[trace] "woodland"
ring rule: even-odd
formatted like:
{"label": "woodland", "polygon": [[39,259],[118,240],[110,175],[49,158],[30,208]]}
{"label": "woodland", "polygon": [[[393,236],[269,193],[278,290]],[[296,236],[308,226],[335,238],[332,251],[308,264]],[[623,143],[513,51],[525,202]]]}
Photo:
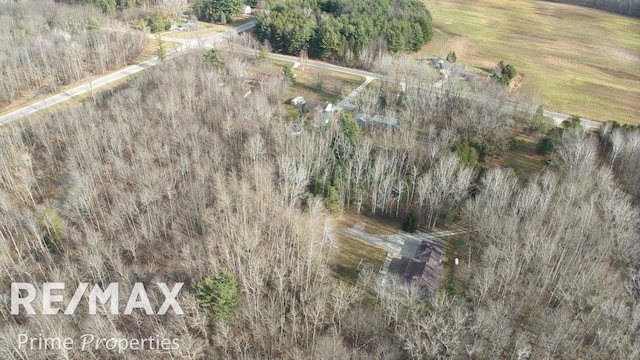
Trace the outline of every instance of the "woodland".
{"label": "woodland", "polygon": [[[98,315],[89,315],[84,301],[73,315],[11,315],[8,301],[0,304],[0,359],[428,359],[640,359],[640,300],[639,231],[640,132],[608,122],[596,133],[578,127],[546,128],[533,103],[531,111],[516,110],[498,82],[476,84],[447,82],[442,92],[387,84],[370,85],[354,104],[364,112],[391,115],[398,119],[398,127],[360,127],[348,111],[326,125],[313,126],[287,115],[280,98],[290,84],[285,78],[257,84],[248,81],[246,74],[267,59],[220,49],[214,64],[198,50],[146,70],[114,89],[92,94],[84,101],[0,129],[0,295],[10,294],[10,283],[86,282],[103,286],[116,281],[127,294],[136,283],[185,283],[178,299],[184,314],[148,315],[138,310],[127,316],[111,314],[107,306],[98,307]],[[415,217],[424,231],[452,220],[468,227],[460,257],[465,260],[457,272],[457,291],[428,291],[391,274],[382,279],[375,268],[362,267],[354,284],[337,279],[330,264],[339,249],[332,223],[341,212],[361,214],[378,220]],[[523,182],[511,170],[489,163],[506,149],[513,134],[519,131],[544,135],[554,139],[554,164]],[[16,345],[19,334],[77,338],[86,333],[105,338],[177,338],[179,348],[117,351],[104,348],[29,350]],[[405,68],[385,57],[375,68],[396,76]],[[159,291],[147,292],[154,309],[163,303]],[[71,299],[74,286],[65,290],[65,299]],[[305,129],[300,133],[290,131],[294,124]],[[41,301],[32,303],[42,314]]]}
{"label": "woodland", "polygon": [[414,0],[392,1],[351,1],[347,2],[338,0],[311,1],[305,0],[288,0],[280,2],[276,1],[268,3],[269,9],[258,17],[256,24],[256,34],[261,41],[267,41],[275,52],[297,55],[303,50],[311,56],[350,64],[370,64],[370,59],[389,52],[416,51],[432,39],[431,14],[422,2]]}
{"label": "woodland", "polygon": [[55,92],[90,76],[104,73],[122,66],[139,54],[146,45],[148,40],[143,33],[122,29],[122,25],[113,18],[104,16],[100,10],[95,7],[81,6],[66,6],[47,1],[37,1],[35,7],[33,2],[10,2],[1,4],[0,21],[0,108],[24,97],[32,97],[34,89],[40,95]]}

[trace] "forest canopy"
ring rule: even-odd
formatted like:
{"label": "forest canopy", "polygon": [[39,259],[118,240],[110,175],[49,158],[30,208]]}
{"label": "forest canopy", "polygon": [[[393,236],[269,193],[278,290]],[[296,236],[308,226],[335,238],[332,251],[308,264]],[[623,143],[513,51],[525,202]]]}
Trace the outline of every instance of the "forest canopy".
{"label": "forest canopy", "polygon": [[240,14],[243,8],[244,2],[243,0],[196,0],[193,6],[193,10],[199,19],[205,21],[218,21],[224,23],[230,18],[235,15]]}
{"label": "forest canopy", "polygon": [[385,0],[381,1],[357,0],[347,3],[340,0],[290,0],[281,3],[273,4],[270,9],[257,19],[256,32],[261,41],[267,40],[276,52],[295,55],[306,50],[312,56],[316,56],[324,60],[333,60],[346,63],[353,63],[386,52],[396,53],[404,51],[417,51],[426,43],[430,41],[433,33],[430,13],[422,2],[415,0]]}

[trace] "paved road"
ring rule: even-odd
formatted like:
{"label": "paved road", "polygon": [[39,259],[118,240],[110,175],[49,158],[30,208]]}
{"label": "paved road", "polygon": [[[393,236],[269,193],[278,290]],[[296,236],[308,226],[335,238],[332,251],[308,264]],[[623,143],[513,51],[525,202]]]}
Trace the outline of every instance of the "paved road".
{"label": "paved road", "polygon": [[[128,66],[110,74],[93,80],[75,87],[66,91],[49,97],[0,116],[0,126],[4,125],[21,118],[84,94],[89,93],[98,88],[117,81],[156,65],[161,62],[157,57],[134,65]],[[190,49],[194,49],[200,47],[211,47],[225,37],[229,33],[219,33],[200,40],[181,40],[182,46],[172,51],[167,53],[166,58],[171,59],[184,53]],[[237,33],[245,31],[255,26],[255,22],[250,22],[239,26],[229,31],[234,31]]]}
{"label": "paved road", "polygon": [[[554,112],[544,110],[544,116],[552,118],[554,121],[556,126],[558,126],[564,121],[566,120],[571,116]],[[593,128],[600,128],[602,125],[602,123],[587,119],[581,118],[580,123],[582,127],[586,129]]]}
{"label": "paved road", "polygon": [[[410,82],[379,74],[362,70],[349,68],[314,60],[305,60],[304,65],[353,75],[361,76],[367,79],[363,85],[366,86],[370,81],[375,79],[379,80],[403,85],[404,86],[415,87],[434,91],[436,94],[445,92],[435,84],[430,84]],[[545,110],[543,115],[553,119],[556,126],[560,125],[564,120],[568,119],[571,115],[562,114],[555,112]],[[272,59],[297,63],[301,60],[297,57],[271,53],[267,56]],[[581,126],[586,129],[601,127],[602,123],[587,119],[581,119]],[[511,103],[517,110],[526,111],[532,111],[529,107],[524,105]],[[481,100],[479,96],[472,94],[464,93],[463,96],[467,98]],[[358,92],[364,89],[359,87]],[[484,101],[487,99],[481,99]]]}
{"label": "paved road", "polygon": [[141,71],[158,63],[158,58],[145,61],[136,65],[129,66],[111,74],[99,78],[78,86],[66,91],[49,97],[45,99],[26,106],[9,113],[0,117],[0,126],[55,105],[64,101],[72,99],[76,97],[92,91],[97,88],[119,80],[126,77]]}
{"label": "paved road", "polygon": [[[139,64],[126,67],[111,74],[104,76],[61,93],[54,95],[1,116],[0,117],[0,126],[45,109],[54,105],[92,91],[97,88],[116,81],[156,65],[160,62],[157,57]],[[349,68],[314,60],[305,60],[304,65],[363,77],[367,80],[356,90],[356,95],[374,79],[399,84],[403,86],[418,87],[440,93],[444,91],[434,84],[414,83],[375,73],[362,70]],[[239,33],[255,27],[255,21],[251,21],[226,32],[213,35],[205,38],[189,40],[164,37],[164,39],[178,42],[183,44],[177,49],[166,54],[168,59],[175,57],[186,52],[191,49],[201,49],[219,46],[222,40],[231,33]],[[556,127],[570,116],[550,111],[545,111],[544,115],[554,119]],[[272,59],[298,63],[298,57],[270,53],[266,56]],[[601,123],[586,119],[582,119],[581,124],[584,128],[594,127],[599,128]],[[517,110],[531,111],[526,106],[513,104]],[[257,53],[253,50],[237,49],[237,51],[248,53]],[[462,96],[472,99],[478,96],[466,93]],[[352,98],[347,97],[347,101]]]}

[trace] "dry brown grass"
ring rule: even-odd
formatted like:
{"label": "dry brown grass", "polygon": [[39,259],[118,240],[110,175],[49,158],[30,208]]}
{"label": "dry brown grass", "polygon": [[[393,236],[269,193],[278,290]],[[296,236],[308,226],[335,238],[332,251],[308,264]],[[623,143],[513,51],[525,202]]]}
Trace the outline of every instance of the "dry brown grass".
{"label": "dry brown grass", "polygon": [[[131,65],[140,63],[144,61],[149,60],[157,56],[157,51],[159,44],[156,38],[152,37],[148,42],[144,50],[135,58],[129,63]],[[163,40],[164,42],[165,49],[167,53],[176,49],[183,45],[177,42]]]}
{"label": "dry brown grass", "polygon": [[[387,251],[367,243],[361,240],[355,239],[345,235],[336,233],[338,248],[331,265],[337,277],[350,282],[355,283],[358,277],[358,267],[363,265],[370,266],[377,269],[381,267],[385,260]],[[391,235],[399,233],[399,226],[396,222],[385,219],[372,218],[361,215],[351,213],[347,213],[332,219],[332,224],[336,231],[350,228],[359,223],[365,223],[364,230],[367,233],[381,235]]]}
{"label": "dry brown grass", "polygon": [[544,107],[556,111],[602,121],[612,119],[623,123],[640,124],[640,20],[576,6],[529,0],[514,0],[507,2],[496,0],[423,0],[433,15],[435,27],[445,33],[450,39],[442,48],[441,55],[445,55],[450,51],[455,51],[460,62],[486,71],[494,67],[501,59],[514,65],[519,72],[526,76],[521,91],[538,93],[542,97]]}
{"label": "dry brown grass", "polygon": [[364,230],[366,233],[378,235],[393,235],[399,233],[400,231],[401,222],[383,218],[373,218],[362,215],[350,213],[346,213],[332,220],[333,225],[338,229],[345,229],[353,227],[356,223],[365,223]]}
{"label": "dry brown grass", "polygon": [[363,77],[310,67],[301,68],[293,69],[296,76],[296,84],[291,88],[296,92],[295,96],[300,95],[305,97],[322,101],[329,101],[335,104],[359,86],[364,81]]}

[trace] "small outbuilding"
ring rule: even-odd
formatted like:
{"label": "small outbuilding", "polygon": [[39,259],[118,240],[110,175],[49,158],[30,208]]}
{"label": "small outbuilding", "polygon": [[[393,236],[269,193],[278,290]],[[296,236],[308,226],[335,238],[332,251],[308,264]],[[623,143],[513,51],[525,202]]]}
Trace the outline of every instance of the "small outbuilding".
{"label": "small outbuilding", "polygon": [[291,100],[291,104],[294,106],[298,107],[302,107],[306,102],[304,98],[302,96],[298,96]]}
{"label": "small outbuilding", "polygon": [[395,128],[398,124],[398,120],[394,117],[390,116],[386,116],[377,114],[372,116],[368,114],[362,113],[358,113],[356,116],[356,122],[362,126],[372,126],[379,125],[391,127]]}
{"label": "small outbuilding", "polygon": [[314,100],[310,100],[305,102],[302,108],[304,114],[306,119],[311,122],[315,122],[318,124],[324,123],[325,124],[329,122],[329,121],[335,113],[333,105],[329,102],[323,102]]}

